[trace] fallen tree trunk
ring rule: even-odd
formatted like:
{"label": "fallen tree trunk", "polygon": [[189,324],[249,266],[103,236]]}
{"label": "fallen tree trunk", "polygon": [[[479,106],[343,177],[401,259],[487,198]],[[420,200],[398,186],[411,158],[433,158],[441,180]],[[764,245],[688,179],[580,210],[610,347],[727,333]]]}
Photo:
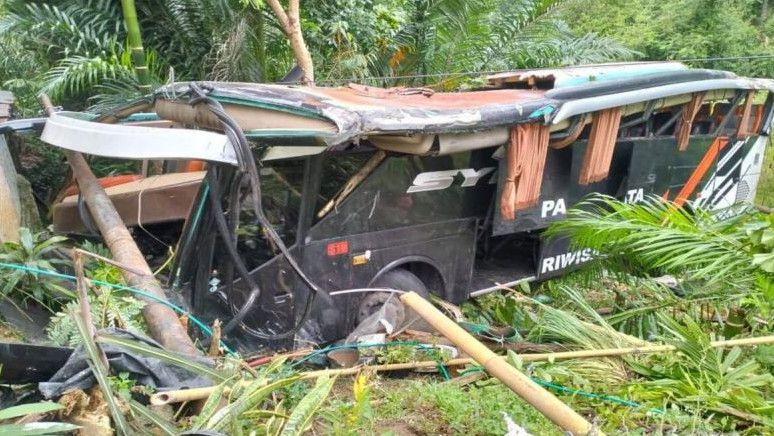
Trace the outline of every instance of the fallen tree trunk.
{"label": "fallen tree trunk", "polygon": [[[116,262],[126,265],[133,270],[122,269],[122,273],[128,285],[143,290],[162,301],[166,301],[166,297],[162,288],[154,276],[143,255],[139,249],[108,196],[100,185],[83,156],[79,153],[68,150],[63,150],[70,165],[84,199],[94,221]],[[167,306],[152,299],[146,299],[146,304],[143,309],[143,314],[152,335],[166,349],[188,355],[200,354],[173,310]],[[43,95],[40,100],[49,116],[54,109],[47,96]]]}

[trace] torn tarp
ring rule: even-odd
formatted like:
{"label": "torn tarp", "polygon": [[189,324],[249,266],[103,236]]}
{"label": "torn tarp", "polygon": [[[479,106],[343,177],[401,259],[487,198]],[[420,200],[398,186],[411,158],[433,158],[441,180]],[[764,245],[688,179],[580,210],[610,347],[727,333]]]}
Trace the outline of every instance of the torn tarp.
{"label": "torn tarp", "polygon": [[[183,368],[163,362],[158,359],[136,355],[129,352],[116,345],[110,344],[99,344],[107,357],[112,374],[126,372],[130,374],[130,378],[141,385],[150,386],[158,390],[202,387],[214,385],[212,380],[195,374]],[[38,387],[42,395],[48,399],[60,397],[68,389],[78,389],[85,390],[94,385],[96,381],[87,362],[87,354],[81,344],[74,351],[63,367],[48,381],[39,383]],[[154,347],[162,348],[158,343],[148,338],[123,330],[111,328],[99,331],[111,336],[138,341]],[[200,356],[186,356],[186,359],[208,366],[213,366],[213,360]]]}

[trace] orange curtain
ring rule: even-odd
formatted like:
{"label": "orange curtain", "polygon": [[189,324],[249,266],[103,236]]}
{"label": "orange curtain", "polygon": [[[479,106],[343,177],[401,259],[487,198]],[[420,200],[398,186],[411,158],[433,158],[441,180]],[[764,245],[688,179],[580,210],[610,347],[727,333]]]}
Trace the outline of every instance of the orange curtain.
{"label": "orange curtain", "polygon": [[512,127],[510,133],[510,139],[507,149],[507,171],[506,178],[501,191],[500,206],[502,219],[515,220],[516,212],[536,205],[540,194],[550,135],[548,126],[537,124],[519,124]]}
{"label": "orange curtain", "polygon": [[741,115],[737,129],[737,133],[736,134],[737,138],[745,138],[751,135],[752,133],[750,130],[750,118],[755,95],[755,91],[754,90],[748,91],[745,102],[742,114]]}
{"label": "orange curtain", "polygon": [[703,92],[698,94],[694,94],[691,99],[684,107],[681,116],[679,125],[676,134],[679,151],[684,151],[687,149],[694,120],[702,105],[704,98]]}
{"label": "orange curtain", "polygon": [[603,180],[608,176],[620,124],[621,116],[621,108],[617,107],[594,113],[592,129],[580,173],[579,184],[586,185]]}

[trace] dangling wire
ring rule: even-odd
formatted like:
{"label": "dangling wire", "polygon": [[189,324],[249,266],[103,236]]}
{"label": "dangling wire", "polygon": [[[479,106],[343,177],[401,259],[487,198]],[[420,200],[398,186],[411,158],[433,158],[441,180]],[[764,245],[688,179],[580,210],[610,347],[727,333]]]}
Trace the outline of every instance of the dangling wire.
{"label": "dangling wire", "polygon": [[[260,176],[248,142],[241,128],[232,117],[225,112],[220,102],[207,96],[206,92],[198,84],[190,83],[190,91],[194,96],[190,101],[190,105],[206,104],[211,112],[218,118],[230,142],[234,145],[239,171],[247,175],[250,186],[250,193],[255,216],[267,236],[277,247],[298,276],[313,292],[307,299],[302,315],[292,328],[285,332],[274,334],[264,333],[257,329],[246,329],[249,333],[262,339],[277,340],[292,337],[298,332],[308,317],[316,296],[320,296],[330,303],[330,296],[309,278],[298,264],[266,216],[263,209]],[[261,290],[247,269],[236,248],[236,237],[230,230],[222,213],[215,213],[215,221],[230,257],[238,273],[250,288],[250,293],[242,306],[222,330],[224,334],[232,330],[241,323],[259,298]],[[221,212],[220,194],[216,169],[212,167],[208,173],[210,204],[216,211]]]}

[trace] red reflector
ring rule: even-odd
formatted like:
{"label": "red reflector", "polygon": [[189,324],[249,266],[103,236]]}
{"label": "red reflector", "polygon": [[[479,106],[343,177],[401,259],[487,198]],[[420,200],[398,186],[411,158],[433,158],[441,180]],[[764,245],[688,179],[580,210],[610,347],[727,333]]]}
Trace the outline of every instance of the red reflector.
{"label": "red reflector", "polygon": [[348,241],[339,241],[337,242],[332,242],[327,245],[326,250],[328,256],[336,256],[346,254],[349,252]]}

